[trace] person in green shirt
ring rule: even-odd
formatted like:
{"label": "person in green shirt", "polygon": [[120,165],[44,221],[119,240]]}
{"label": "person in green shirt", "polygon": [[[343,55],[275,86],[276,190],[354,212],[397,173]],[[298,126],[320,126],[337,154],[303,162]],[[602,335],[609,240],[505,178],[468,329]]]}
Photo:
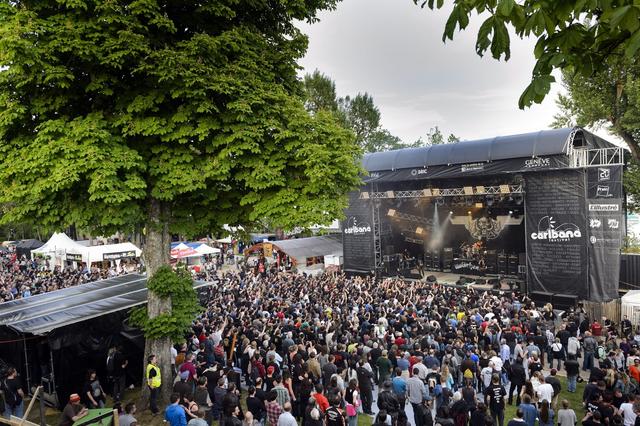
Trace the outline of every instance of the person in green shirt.
{"label": "person in green shirt", "polygon": [[377,359],[376,364],[378,371],[378,386],[382,386],[385,380],[389,379],[393,367],[391,362],[388,357],[388,351],[383,349],[381,356]]}

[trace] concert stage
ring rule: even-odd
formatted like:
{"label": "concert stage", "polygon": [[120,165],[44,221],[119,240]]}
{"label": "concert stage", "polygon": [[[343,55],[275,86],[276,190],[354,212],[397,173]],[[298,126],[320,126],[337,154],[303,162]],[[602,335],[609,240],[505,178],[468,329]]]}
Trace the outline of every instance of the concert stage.
{"label": "concert stage", "polygon": [[618,297],[618,281],[624,221],[622,181],[623,155],[622,149],[580,128],[542,131],[526,134],[368,154],[363,158],[363,166],[368,173],[360,190],[351,193],[343,228],[344,272],[423,279],[433,274],[439,282],[458,283],[460,276],[477,277],[476,282],[497,276],[528,285],[519,287],[531,294],[573,296],[579,299],[602,302]]}
{"label": "concert stage", "polygon": [[[424,277],[419,278],[419,273],[414,270],[412,274],[408,276],[397,275],[399,278],[403,278],[410,281],[418,281],[429,282],[429,277],[434,277],[438,284],[449,285],[470,285],[474,288],[482,290],[500,290],[504,291],[515,290],[522,290],[525,281],[512,278],[503,278],[501,279],[497,276],[485,276],[463,275],[448,272],[434,271],[426,271]],[[464,278],[464,283],[461,282],[461,278]]]}

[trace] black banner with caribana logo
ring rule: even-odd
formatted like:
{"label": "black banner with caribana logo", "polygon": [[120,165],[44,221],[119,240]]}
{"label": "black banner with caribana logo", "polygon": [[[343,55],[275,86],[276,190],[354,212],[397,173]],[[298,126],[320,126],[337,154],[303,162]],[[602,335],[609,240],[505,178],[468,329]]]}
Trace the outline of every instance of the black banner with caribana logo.
{"label": "black banner with caribana logo", "polygon": [[352,192],[349,196],[349,206],[345,211],[345,219],[342,224],[344,263],[344,271],[371,273],[375,271],[375,262],[372,208],[373,200],[359,199],[359,192]]}
{"label": "black banner with caribana logo", "polygon": [[598,301],[610,300],[618,297],[618,283],[620,271],[620,254],[624,225],[622,171],[622,165],[602,166],[589,168],[586,173],[587,191],[587,206],[589,237],[589,300]]}
{"label": "black banner with caribana logo", "polygon": [[589,299],[588,272],[588,254],[587,249],[588,237],[585,210],[585,170],[566,170],[526,175],[525,221],[529,291],[575,295],[582,299]]}

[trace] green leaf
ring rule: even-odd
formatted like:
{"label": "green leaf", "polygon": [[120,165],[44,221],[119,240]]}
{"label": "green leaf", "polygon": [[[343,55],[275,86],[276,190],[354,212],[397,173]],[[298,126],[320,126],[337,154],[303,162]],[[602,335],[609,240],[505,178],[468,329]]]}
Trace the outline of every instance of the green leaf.
{"label": "green leaf", "polygon": [[625,51],[625,55],[630,58],[634,57],[640,48],[640,30],[637,30],[627,42],[626,44]]}
{"label": "green leaf", "polygon": [[479,56],[483,56],[484,52],[488,49],[491,44],[491,40],[489,38],[490,33],[493,31],[493,28],[495,17],[491,16],[484,21],[479,30],[476,43],[476,51]]}
{"label": "green leaf", "polygon": [[510,16],[514,8],[515,4],[515,0],[500,0],[498,4],[497,9],[498,14],[504,17],[506,17]]}
{"label": "green leaf", "polygon": [[500,59],[501,55],[504,54],[507,61],[510,57],[510,39],[507,28],[503,20],[498,19],[494,19],[494,24],[493,37],[491,47],[492,56],[496,59]]}
{"label": "green leaf", "polygon": [[453,9],[448,18],[446,23],[442,38],[443,43],[448,39],[452,41],[455,30],[457,24],[459,20],[460,12],[460,8],[457,4]]}

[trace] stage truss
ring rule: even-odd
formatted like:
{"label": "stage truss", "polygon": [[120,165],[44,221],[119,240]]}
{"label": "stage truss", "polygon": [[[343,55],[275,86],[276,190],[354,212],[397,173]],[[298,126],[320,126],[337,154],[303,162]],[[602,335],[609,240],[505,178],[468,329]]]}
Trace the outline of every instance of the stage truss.
{"label": "stage truss", "polygon": [[419,198],[454,197],[465,196],[503,195],[518,194],[524,194],[524,189],[522,184],[514,184],[510,185],[488,186],[437,189],[430,188],[419,190],[388,191],[380,192],[360,192],[359,199],[396,199]]}

